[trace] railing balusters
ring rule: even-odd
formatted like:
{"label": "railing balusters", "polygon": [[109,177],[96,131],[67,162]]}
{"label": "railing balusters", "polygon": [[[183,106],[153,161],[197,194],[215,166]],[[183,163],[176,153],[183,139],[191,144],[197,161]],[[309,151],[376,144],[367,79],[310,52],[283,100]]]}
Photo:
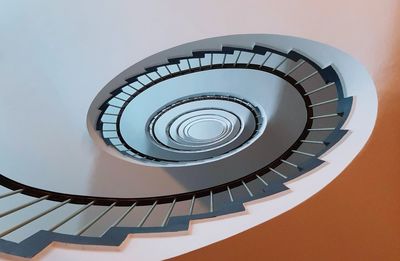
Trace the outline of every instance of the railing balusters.
{"label": "railing balusters", "polygon": [[227,186],[227,189],[230,199],[231,202],[234,202],[233,195],[232,194],[229,186]]}
{"label": "railing balusters", "polygon": [[285,74],[285,77],[289,75],[296,70],[302,66],[305,62],[303,59],[300,63],[295,66]]}
{"label": "railing balusters", "polygon": [[176,64],[179,71],[180,72],[182,72],[181,68],[179,64],[179,62]]}
{"label": "railing balusters", "polygon": [[281,159],[281,161],[287,164],[296,168],[297,168],[299,167],[295,164],[285,160]]}
{"label": "railing balusters", "polygon": [[116,122],[114,122],[100,121],[103,123],[108,124],[114,124],[115,126]]}
{"label": "railing balusters", "polygon": [[269,168],[269,170],[278,175],[285,179],[287,179],[287,176],[284,175],[276,170],[272,168]]}
{"label": "railing balusters", "polygon": [[[128,86],[136,91],[138,91],[140,90],[136,88],[129,84],[126,86]],[[158,73],[158,72],[157,71],[157,73]]]}
{"label": "railing balusters", "polygon": [[172,212],[176,202],[176,198],[175,198],[172,203],[163,221],[161,226],[164,227],[167,223]]}
{"label": "railing balusters", "polygon": [[164,66],[170,75],[171,74],[172,74],[169,68],[167,67],[169,66]]}
{"label": "railing balusters", "polygon": [[210,190],[210,212],[213,212],[214,210],[213,194],[212,190]]}
{"label": "railing balusters", "polygon": [[128,101],[126,100],[116,96],[113,96],[113,98],[120,100],[124,102]]}
{"label": "railing balusters", "polygon": [[[115,105],[109,104],[106,106],[111,107],[113,107],[119,109],[123,108]],[[129,93],[129,95],[130,95],[130,94]]]}
{"label": "railing balusters", "polygon": [[94,219],[85,226],[80,230],[78,231],[76,235],[80,235],[84,233],[86,231],[99,220],[115,206],[116,202],[114,202],[103,211]]}
{"label": "railing balusters", "polygon": [[312,128],[308,129],[308,131],[332,131],[336,129],[334,128]]}
{"label": "railing balusters", "polygon": [[292,152],[303,155],[307,156],[314,157],[317,155],[305,152],[296,150],[292,150]]}
{"label": "railing balusters", "polygon": [[[226,68],[237,67],[237,65],[244,67],[254,68],[254,66],[259,67],[260,70],[265,71],[278,71],[275,74],[287,76],[298,74],[301,79],[297,81],[294,78],[295,85],[299,85],[303,83],[316,75],[320,72],[316,67],[312,73],[304,77],[304,73],[300,75],[302,70],[297,70],[300,68],[304,69],[304,64],[308,65],[306,60],[297,60],[295,65],[293,60],[279,53],[273,51],[269,51],[264,54],[259,54],[261,59],[255,59],[256,53],[250,50],[238,49],[234,49],[233,53],[220,52],[216,53],[211,52],[209,53],[204,52],[205,56],[201,57],[183,58],[178,63],[174,63],[179,71],[179,74],[172,64],[164,65],[158,65],[157,69],[166,69],[169,74],[162,76],[158,70],[152,71],[147,74],[143,74],[138,76],[141,80],[136,78],[133,84],[137,87],[134,87],[130,84],[124,83],[125,85],[121,87],[119,96],[116,91],[112,93],[118,96],[113,96],[116,100],[111,99],[106,103],[103,104],[110,106],[108,109],[111,113],[106,112],[102,106],[102,115],[111,115],[107,121],[103,121],[101,117],[98,120],[105,124],[113,124],[113,126],[106,126],[102,131],[103,138],[107,141],[114,142],[113,146],[120,150],[123,145],[120,140],[115,140],[119,137],[106,137],[108,134],[113,135],[114,129],[116,122],[112,122],[113,118],[119,114],[113,114],[113,110],[120,111],[124,106],[119,107],[120,101],[125,102],[137,92],[140,92],[143,85],[145,87],[149,84],[144,84],[143,82],[157,83],[160,79],[152,72],[154,72],[162,79],[172,77],[176,75],[186,74],[189,67],[189,71],[197,71],[196,59],[198,59],[199,66],[199,70],[205,69],[204,70],[217,68]],[[166,204],[165,208],[166,213],[159,217],[162,221],[161,226],[163,227],[168,226],[170,220],[173,215],[173,212],[177,212],[176,203],[184,200],[186,204],[190,201],[189,216],[193,215],[196,202],[196,195],[192,195],[191,201],[187,194],[183,196],[179,195],[171,196],[158,196],[150,201],[142,202],[135,202],[131,205],[123,208],[117,220],[114,219],[110,220],[113,224],[108,228],[118,227],[125,219],[128,224],[127,216],[138,206],[147,205],[142,212],[146,214],[137,218],[141,221],[137,225],[138,228],[143,227],[146,223],[148,227],[152,222],[153,218],[159,211],[155,211],[160,209],[158,204]],[[67,204],[71,207],[71,202],[86,202],[91,200],[90,197],[85,197],[77,195],[73,196],[69,196],[56,194],[53,198],[53,192],[42,193],[32,193],[32,195],[39,195],[49,194],[41,197],[35,196],[34,199],[27,203],[23,203],[22,205],[12,205],[10,210],[0,213],[0,218],[7,216],[14,213],[16,215],[21,213],[15,213],[21,210],[29,211],[32,209],[25,209],[41,201],[45,201],[47,199],[53,200],[54,197],[59,201],[66,199],[65,201],[53,203],[55,205],[44,210],[40,210],[39,214],[32,213],[33,217],[28,217],[13,227],[6,227],[7,230],[0,232],[0,238],[12,233],[30,223],[41,218],[46,215]],[[214,193],[218,193],[225,190],[223,188],[225,186],[229,196],[230,202],[241,202],[236,193],[234,198],[233,193],[235,193],[235,189],[231,190],[230,186],[243,186],[251,198],[252,197],[257,196],[257,192],[254,186],[261,186],[260,182],[267,187],[270,183],[269,179],[273,177],[280,180],[279,176],[285,179],[291,178],[290,171],[287,176],[276,170],[271,168],[268,169],[272,172],[271,176],[267,176],[266,173],[256,174],[254,173],[261,173],[258,171],[253,173],[253,179],[257,178],[260,181],[257,181],[252,185],[251,182],[239,179],[235,181],[234,185],[230,185],[230,183],[216,185],[217,189],[213,187],[206,190],[202,190],[199,192],[195,192],[198,198],[203,199],[207,201],[207,194],[209,191],[209,212],[213,213],[215,207],[216,209],[215,215],[218,213],[219,207],[218,194],[217,197],[217,201],[214,203]],[[107,205],[102,207],[99,214],[96,210],[96,216],[88,220],[89,223],[83,223],[84,227],[79,230],[76,235],[80,236],[94,229],[100,225],[95,222],[100,223],[105,216],[116,206],[118,206],[118,202],[114,202],[110,205]],[[47,231],[55,231],[68,222],[79,215],[89,208],[94,204],[104,205],[102,199],[101,202],[92,201],[85,205],[80,205],[78,210],[77,210],[52,227]],[[323,79],[325,85],[312,86],[313,90],[309,91],[303,91],[303,96],[308,96],[317,93],[326,93],[322,91],[337,84],[334,82],[327,82],[327,79]],[[347,108],[346,111],[342,112],[313,116],[309,118],[310,120],[342,116],[347,112]],[[311,108],[322,105],[339,101],[339,94],[337,98],[328,97],[328,100],[308,105],[309,108]],[[281,162],[301,170],[302,165],[298,162],[299,166],[292,162],[296,162],[296,160],[284,158],[287,160],[280,159]],[[0,199],[9,197],[22,192],[23,194],[24,189],[19,189],[17,190],[11,191],[4,194],[0,195]],[[330,142],[321,141],[317,139],[315,140],[309,140],[305,139],[300,141],[301,143],[322,144],[327,146]],[[334,131],[338,128],[330,128],[320,127],[314,128],[310,127],[309,131]],[[291,150],[292,153],[300,154],[306,156],[315,157],[320,154],[314,154],[298,150]],[[133,157],[145,158],[156,161],[156,158],[146,157],[148,156],[140,154]],[[254,60],[263,61],[259,66],[253,62]],[[210,54],[210,67],[207,66],[208,54]],[[228,58],[227,67],[224,67],[228,55],[230,55]],[[220,58],[223,53],[223,60],[221,65]],[[184,65],[185,59],[188,64],[188,68]],[[283,72],[286,71],[284,67],[288,67],[288,72]],[[125,89],[124,87],[130,87],[132,90]],[[238,62],[242,56],[242,63]],[[129,149],[124,149],[120,151],[129,151]],[[203,68],[202,59],[205,59]],[[117,105],[109,104],[109,102],[118,104]],[[262,115],[257,115],[257,118],[262,117]],[[256,125],[261,125],[260,120]],[[263,190],[267,190],[268,189],[262,186]],[[201,206],[200,201],[199,203],[196,207]],[[192,66],[190,60],[193,62],[193,69]],[[325,76],[321,74],[322,79]],[[336,86],[340,88],[339,83]],[[128,92],[130,91],[134,92],[131,94]],[[266,65],[269,60],[270,64]],[[276,173],[279,177],[274,176]],[[241,182],[241,184],[237,184],[237,182]],[[238,56],[234,57],[235,53]],[[217,56],[213,57],[215,53]],[[12,188],[19,188],[15,186]],[[67,216],[70,212],[68,210]],[[289,169],[290,167],[284,167]],[[254,194],[253,194],[252,190],[254,190]],[[165,198],[169,198],[166,201]],[[232,60],[234,61],[232,65]],[[183,67],[181,67],[181,62]],[[82,200],[83,197],[85,201]]]}
{"label": "railing balusters", "polygon": [[[77,235],[81,235],[87,231],[112,209],[118,202],[114,202],[103,210],[92,220],[78,231]],[[0,236],[5,235],[34,220],[70,202],[71,198],[45,211],[0,234]],[[287,65],[290,58],[270,52],[260,58],[265,58],[259,67],[263,68],[273,54],[277,56],[279,63],[271,69],[273,71],[282,69],[283,64]],[[11,209],[0,214],[0,218],[9,215],[43,200],[47,199],[50,195],[46,195]],[[52,227],[49,231],[54,231],[93,205],[95,201],[92,201],[64,219],[60,222]],[[162,227],[167,225],[173,211],[179,198],[173,198],[162,221]],[[123,213],[110,227],[117,227],[129,214],[137,205],[137,201],[130,206]],[[141,227],[146,223],[159,202],[155,200],[137,226]],[[224,67],[226,61],[227,55],[234,59],[233,66],[236,67],[239,61],[243,51],[235,50],[236,58],[233,54],[224,53],[222,67]],[[307,96],[316,93],[335,85],[335,82],[330,82],[318,88],[307,92],[302,95]],[[284,75],[288,76],[300,68],[308,62],[301,60]],[[209,211],[214,213],[214,192],[209,189]],[[339,97],[309,105],[310,108],[338,101]],[[319,71],[315,71],[295,83],[295,85],[301,84],[319,73]],[[241,183],[251,197],[254,197],[251,186],[242,179]],[[311,117],[309,119],[318,119],[339,116],[338,112],[333,114],[319,115]],[[5,198],[23,191],[23,188],[0,195],[0,199]],[[194,194],[190,202],[189,215],[193,215],[196,197]],[[312,157],[317,155],[299,150],[290,150],[294,153]],[[327,144],[323,141],[311,140],[299,140],[303,143],[320,144]],[[257,54],[253,53],[247,53],[249,58],[246,67],[249,67]],[[307,131],[332,131],[336,128],[311,128]],[[270,171],[285,179],[289,178],[275,169],[269,168]],[[231,202],[235,201],[229,184],[226,188]],[[281,159],[281,162],[293,167],[299,168],[299,166],[286,160]],[[256,174],[255,177],[266,186],[269,186],[265,179]],[[169,74],[173,75],[172,70],[176,70],[171,64],[171,71],[168,65],[163,65]],[[214,53],[210,53],[210,67],[212,70],[214,63]],[[147,82],[146,78],[153,83],[154,81],[148,74],[144,74],[143,81]],[[198,57],[199,69],[203,70],[202,59],[204,58]],[[182,64],[186,60],[190,71],[192,69],[189,59],[183,59]],[[186,70],[177,63],[176,65],[179,71]],[[126,102],[125,98],[114,96],[114,98]],[[136,91],[140,90],[128,84],[127,86]],[[161,78],[164,77],[155,69],[155,73]],[[131,96],[132,95],[121,89],[121,93]],[[118,115],[116,114],[104,112],[103,115]],[[103,132],[115,132],[115,130],[103,130]],[[111,104],[110,106],[121,109],[122,108]],[[145,86],[138,78],[137,82]],[[123,144],[114,144],[114,146],[119,146]],[[158,78],[154,75],[155,80],[156,82]],[[204,68],[208,68],[205,63]],[[110,122],[112,125],[116,122]]]}
{"label": "railing balusters", "polygon": [[19,189],[14,191],[13,191],[0,195],[0,199],[5,198],[12,195],[19,193],[23,191],[23,189]]}
{"label": "railing balusters", "polygon": [[162,75],[157,71],[159,70],[155,70],[156,74],[158,75],[160,79],[164,79]]}
{"label": "railing balusters", "polygon": [[335,83],[336,82],[331,82],[321,87],[314,90],[308,92],[303,95],[306,96],[307,96],[314,93],[322,90],[329,87],[334,85]]}
{"label": "railing balusters", "polygon": [[253,54],[246,66],[247,67],[250,65],[254,58],[256,54],[257,53],[253,53]]}
{"label": "railing balusters", "polygon": [[136,80],[136,81],[143,86],[145,86],[145,84],[141,82],[137,77]]}
{"label": "railing balusters", "polygon": [[307,76],[296,82],[295,85],[297,85],[309,79],[318,73],[318,71],[316,71]]}
{"label": "railing balusters", "polygon": [[280,67],[288,58],[287,57],[283,57],[285,58],[275,67],[274,67],[272,71],[274,71]]}
{"label": "railing balusters", "polygon": [[324,144],[324,142],[322,141],[306,140],[300,140],[300,142],[304,143],[319,144]]}
{"label": "railing balusters", "polygon": [[310,117],[310,119],[318,119],[322,118],[335,117],[340,115],[337,113],[334,114],[331,114],[321,115]]}
{"label": "railing balusters", "polygon": [[234,63],[234,67],[236,67],[238,61],[242,52],[243,51],[239,51],[239,53]]}
{"label": "railing balusters", "polygon": [[256,177],[266,186],[268,186],[268,183],[257,174],[256,173]]}
{"label": "railing balusters", "polygon": [[149,79],[152,84],[153,80],[148,74],[147,74],[144,75]]}
{"label": "railing balusters", "polygon": [[223,62],[222,63],[222,67],[224,67],[226,59],[227,54],[225,53],[224,52]]}
{"label": "railing balusters", "polygon": [[251,197],[253,197],[254,196],[252,192],[251,192],[249,188],[243,180],[241,182],[242,184],[245,188],[250,196]]}
{"label": "railing balusters", "polygon": [[329,100],[313,104],[309,105],[308,107],[312,108],[313,107],[322,105],[338,101],[339,100],[338,98],[334,98],[334,99]]}
{"label": "railing balusters", "polygon": [[272,55],[272,52],[269,53],[269,54],[263,62],[259,67],[259,68],[263,67],[268,60]]}
{"label": "railing balusters", "polygon": [[150,215],[154,208],[156,207],[157,201],[155,201],[151,207],[143,218],[139,223],[137,226],[138,227],[142,227],[144,223],[145,223],[147,219]]}
{"label": "railing balusters", "polygon": [[0,218],[1,218],[8,215],[13,213],[24,208],[28,207],[32,205],[48,198],[49,196],[50,195],[46,195],[36,199],[24,204],[7,211],[4,212],[0,214]]}
{"label": "railing balusters", "polygon": [[84,206],[79,209],[70,215],[66,218],[61,221],[48,230],[49,231],[53,231],[60,227],[61,226],[66,223],[73,218],[78,215],[82,212],[88,208],[93,204],[94,204],[94,201],[91,201],[91,202]]}
{"label": "railing balusters", "polygon": [[71,201],[71,199],[64,200],[66,201],[61,202],[55,206],[52,207],[44,211],[25,221],[20,223],[1,233],[0,234],[0,238],[5,236],[26,225],[34,221],[51,212],[57,209]]}
{"label": "railing balusters", "polygon": [[195,199],[195,195],[193,195],[191,202],[190,208],[189,211],[189,216],[193,214],[194,206],[196,197]]}
{"label": "railing balusters", "polygon": [[137,203],[138,202],[136,202],[132,204],[123,214],[117,221],[115,221],[111,227],[115,227],[119,225],[126,216],[133,210]]}

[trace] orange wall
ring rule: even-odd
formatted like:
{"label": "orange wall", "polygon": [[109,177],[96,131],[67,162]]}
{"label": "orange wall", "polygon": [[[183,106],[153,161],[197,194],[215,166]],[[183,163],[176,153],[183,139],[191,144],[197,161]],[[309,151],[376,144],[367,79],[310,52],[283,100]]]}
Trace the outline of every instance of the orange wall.
{"label": "orange wall", "polygon": [[[265,223],[233,237],[179,257],[175,260],[203,260],[207,259],[256,260],[264,259],[273,260],[400,260],[400,91],[400,5],[397,9],[383,11],[380,6],[390,1],[352,1],[358,3],[361,7],[352,15],[357,24],[352,23],[347,16],[343,17],[349,24],[343,23],[338,30],[344,31],[337,37],[348,37],[339,41],[342,48],[352,51],[370,70],[377,86],[379,99],[378,117],[374,133],[364,149],[346,170],[327,187],[299,206]],[[372,45],[378,35],[389,27],[397,27],[398,31],[385,35],[380,44]],[[332,21],[332,27],[339,26],[338,22]],[[351,31],[361,36],[352,38]],[[306,18],[302,23],[312,23]],[[316,30],[314,40],[319,38]],[[365,46],[369,46],[369,50],[364,50]],[[359,50],[354,49],[359,45]],[[320,11],[326,11],[325,7]]]}

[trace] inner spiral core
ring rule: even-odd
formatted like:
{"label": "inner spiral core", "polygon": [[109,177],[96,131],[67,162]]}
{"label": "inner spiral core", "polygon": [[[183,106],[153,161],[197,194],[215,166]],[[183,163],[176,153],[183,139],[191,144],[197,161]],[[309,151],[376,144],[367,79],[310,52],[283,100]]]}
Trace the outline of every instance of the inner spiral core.
{"label": "inner spiral core", "polygon": [[262,118],[259,111],[256,107],[245,101],[235,97],[219,95],[203,95],[183,99],[170,104],[159,110],[150,122],[148,128],[151,138],[158,147],[168,152],[174,152],[182,155],[189,160],[200,160],[221,155],[239,147],[252,138],[259,128],[262,123]]}

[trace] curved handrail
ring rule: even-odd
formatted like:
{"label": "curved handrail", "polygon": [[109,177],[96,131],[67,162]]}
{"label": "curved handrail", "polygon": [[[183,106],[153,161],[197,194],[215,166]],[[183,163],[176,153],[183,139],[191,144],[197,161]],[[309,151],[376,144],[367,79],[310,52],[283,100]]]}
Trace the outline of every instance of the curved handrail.
{"label": "curved handrail", "polygon": [[[337,94],[337,106],[335,114],[341,118],[334,128],[326,128],[330,133],[323,141],[307,141],[306,138],[310,132],[324,129],[312,129],[313,121],[330,115],[314,115],[313,106],[317,105],[311,101],[309,95],[302,86],[301,82],[291,77],[290,72],[296,69],[297,64],[286,73],[274,68],[263,66],[259,67],[251,64],[225,64],[223,68],[238,68],[259,70],[276,75],[289,83],[300,93],[307,107],[307,120],[302,132],[296,141],[278,158],[264,167],[231,181],[202,189],[183,193],[151,197],[132,198],[114,197],[99,197],[84,195],[69,194],[46,190],[26,185],[0,174],[0,185],[13,191],[0,196],[5,197],[18,193],[37,198],[36,200],[15,208],[5,213],[5,215],[42,200],[47,200],[61,202],[47,210],[23,222],[0,233],[0,237],[4,236],[66,204],[78,204],[83,206],[47,231],[41,231],[29,237],[20,243],[15,243],[0,239],[0,251],[27,257],[31,257],[53,241],[58,241],[85,244],[119,245],[129,233],[175,231],[187,229],[189,220],[193,219],[211,217],[243,210],[243,203],[250,200],[267,196],[287,189],[282,182],[282,175],[285,181],[298,177],[323,163],[318,157],[324,153],[345,135],[347,131],[341,129],[350,112],[352,104],[352,97],[344,98],[341,81],[333,66],[322,68],[318,67],[314,62],[294,50],[287,53],[278,52],[270,48],[257,45],[250,49],[231,47],[224,47],[219,51],[211,51],[215,53],[232,53],[239,50],[261,54],[268,52],[273,52],[297,62],[301,59],[315,68],[327,84],[335,85]],[[97,217],[87,224],[75,235],[63,235],[53,231],[92,205],[97,205],[106,207]],[[93,237],[81,236],[84,232],[115,206],[129,207],[119,219],[101,237]],[[116,227],[135,206],[151,206],[139,223],[136,228]],[[157,204],[171,204],[160,227],[142,227]],[[230,202],[225,209],[213,209],[213,195],[221,192],[229,192]],[[200,214],[193,214],[194,199],[210,197],[210,211]],[[191,204],[188,215],[182,215],[178,217],[170,217],[172,211],[176,202],[190,200]],[[273,169],[284,163],[293,165],[298,169],[297,173],[287,177]],[[255,195],[246,184],[256,179],[268,186],[268,190]],[[309,153],[298,150],[301,145],[308,142],[314,142],[322,145],[321,149],[314,153]],[[297,166],[286,160],[293,154],[302,154],[310,158]],[[248,192],[248,196],[234,200],[231,193],[231,188],[242,187]],[[193,52],[193,56],[169,59],[169,64],[177,63],[182,59],[203,57],[208,51]],[[261,177],[269,172],[277,174],[275,179],[270,180],[268,184]],[[163,78],[163,80],[181,75],[186,72],[181,71]],[[142,75],[137,75],[127,80],[128,84]],[[147,73],[156,70],[159,66],[145,69]],[[126,85],[115,89],[111,94],[115,94]],[[202,70],[218,69],[211,66]],[[104,112],[105,108],[100,106],[100,111]],[[98,121],[97,128],[101,127]],[[151,88],[151,84],[145,88]],[[155,80],[152,84],[158,83]],[[318,89],[326,88],[323,86]]]}

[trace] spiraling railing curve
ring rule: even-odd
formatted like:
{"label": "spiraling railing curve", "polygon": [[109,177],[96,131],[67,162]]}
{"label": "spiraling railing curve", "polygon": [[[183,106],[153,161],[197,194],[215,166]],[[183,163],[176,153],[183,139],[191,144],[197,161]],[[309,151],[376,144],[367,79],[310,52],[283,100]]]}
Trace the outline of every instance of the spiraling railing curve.
{"label": "spiraling railing curve", "polygon": [[[0,211],[0,220],[4,220],[46,202],[46,207],[35,213],[24,214],[28,218],[24,218],[0,231],[0,251],[30,258],[53,241],[71,242],[85,244],[119,245],[129,233],[175,231],[187,229],[190,220],[216,216],[244,210],[243,202],[271,195],[288,189],[284,183],[305,173],[323,163],[318,157],[324,153],[345,135],[346,131],[341,128],[350,112],[352,101],[351,97],[344,97],[341,81],[333,66],[321,68],[311,60],[296,51],[284,53],[256,44],[252,49],[225,47],[218,51],[197,51],[191,56],[170,59],[168,63],[146,69],[146,73],[133,76],[126,80],[126,84],[113,91],[108,100],[100,109],[101,115],[97,124],[97,129],[108,144],[120,152],[136,159],[160,160],[143,154],[126,145],[118,133],[117,120],[125,105],[139,93],[159,82],[175,77],[199,71],[210,70],[222,70],[226,68],[238,68],[246,70],[257,70],[276,75],[291,84],[301,95],[307,107],[307,122],[301,134],[293,145],[273,162],[252,173],[245,173],[241,178],[203,189],[179,194],[140,198],[123,198],[95,197],[67,194],[44,190],[19,183],[5,176],[0,176],[1,191],[0,202],[3,206],[19,197],[21,204]],[[16,240],[12,237],[31,224],[58,212],[62,213],[63,209],[69,209],[62,214],[63,218],[42,224]],[[316,77],[321,79],[321,86],[311,86],[306,83]],[[322,114],[320,108],[331,106],[332,112]],[[78,218],[90,212],[90,217],[86,216],[86,223],[82,224]],[[62,229],[72,222],[77,226],[67,231]],[[332,96],[321,99],[321,93],[328,92]],[[273,64],[268,63],[274,55],[277,62]],[[100,225],[106,218],[109,223]],[[9,221],[1,223],[14,223]]]}

